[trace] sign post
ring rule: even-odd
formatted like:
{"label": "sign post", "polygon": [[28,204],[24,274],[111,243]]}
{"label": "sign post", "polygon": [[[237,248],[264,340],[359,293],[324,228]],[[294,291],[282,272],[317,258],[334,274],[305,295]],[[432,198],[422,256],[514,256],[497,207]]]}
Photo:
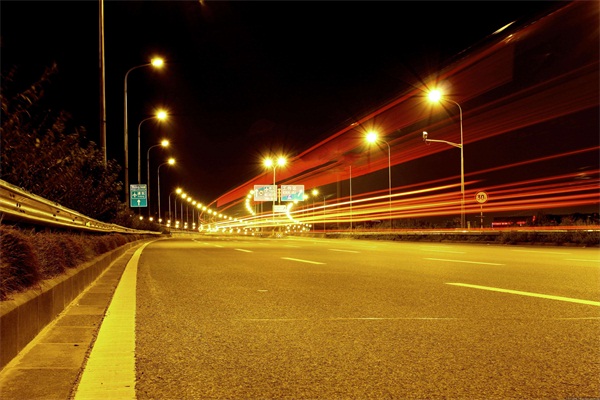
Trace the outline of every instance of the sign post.
{"label": "sign post", "polygon": [[488,200],[488,196],[486,192],[482,191],[476,193],[475,197],[476,201],[480,204],[480,228],[483,229],[483,213],[482,208],[484,203]]}

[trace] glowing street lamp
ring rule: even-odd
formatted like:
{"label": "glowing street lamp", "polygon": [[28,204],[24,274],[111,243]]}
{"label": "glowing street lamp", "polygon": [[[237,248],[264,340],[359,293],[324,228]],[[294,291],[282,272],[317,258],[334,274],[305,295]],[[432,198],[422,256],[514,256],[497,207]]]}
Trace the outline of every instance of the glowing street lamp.
{"label": "glowing street lamp", "polygon": [[150,150],[153,148],[161,146],[165,148],[169,146],[169,141],[165,139],[163,140],[162,140],[160,144],[153,145],[148,148],[147,153],[147,176],[148,204],[148,215],[150,215],[150,158],[149,160],[150,154]]}
{"label": "glowing street lamp", "polygon": [[161,215],[160,194],[160,167],[164,165],[173,165],[175,164],[175,160],[174,158],[170,158],[167,162],[160,164],[157,169],[157,179],[158,199],[158,212],[159,224],[161,220]]}
{"label": "glowing street lamp", "polygon": [[463,148],[464,150],[463,139],[463,115],[461,105],[453,100],[444,98],[439,90],[432,90],[428,95],[429,100],[433,102],[447,101],[457,105],[459,110],[460,132],[460,143],[456,143],[443,140],[428,139],[428,133],[423,131],[423,139],[426,143],[433,142],[442,142],[460,149],[461,186],[461,228],[465,230],[465,199],[464,176],[464,155]]}
{"label": "glowing street lamp", "polygon": [[376,132],[371,131],[367,133],[366,140],[370,143],[382,142],[386,144],[388,148],[388,176],[389,198],[389,209],[390,223],[390,227],[393,227],[392,214],[392,207],[391,202],[392,204],[391,179],[391,149],[389,143],[383,139],[379,139]]}
{"label": "glowing street lamp", "polygon": [[128,77],[130,72],[136,69],[144,67],[152,66],[156,68],[161,68],[165,62],[160,58],[153,58],[150,63],[139,65],[128,70],[125,75],[124,82],[124,165],[125,187],[125,201],[129,204],[129,174],[128,151],[128,120],[127,97],[127,83]]}

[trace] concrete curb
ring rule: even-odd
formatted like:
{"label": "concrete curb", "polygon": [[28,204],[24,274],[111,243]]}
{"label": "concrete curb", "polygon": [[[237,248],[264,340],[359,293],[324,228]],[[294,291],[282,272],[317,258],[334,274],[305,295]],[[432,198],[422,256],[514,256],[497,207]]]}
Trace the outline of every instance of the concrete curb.
{"label": "concrete curb", "polygon": [[23,349],[80,294],[92,283],[118,258],[131,248],[138,245],[146,239],[126,244],[89,262],[83,264],[76,268],[69,270],[67,274],[45,281],[37,288],[26,292],[14,295],[12,300],[0,302],[0,369],[4,368]]}

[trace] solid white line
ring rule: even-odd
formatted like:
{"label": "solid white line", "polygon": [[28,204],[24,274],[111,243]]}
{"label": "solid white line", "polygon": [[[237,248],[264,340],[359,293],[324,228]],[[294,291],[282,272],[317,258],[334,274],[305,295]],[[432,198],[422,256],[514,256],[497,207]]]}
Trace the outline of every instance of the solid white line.
{"label": "solid white line", "polygon": [[135,327],[136,305],[136,289],[138,262],[143,249],[150,243],[144,243],[134,254],[128,263],[118,284],[99,331],[75,394],[74,400],[91,399],[136,399],[135,386],[136,379],[135,364]]}
{"label": "solid white line", "polygon": [[525,296],[542,298],[561,301],[568,302],[583,304],[595,306],[600,306],[600,302],[558,296],[541,294],[537,293],[520,291],[498,288],[476,285],[460,283],[445,283],[447,284],[485,290],[520,295]]}
{"label": "solid white line", "polygon": [[233,249],[239,251],[244,252],[246,252],[250,253],[254,251],[243,249],[237,248]]}
{"label": "solid white line", "polygon": [[350,250],[338,249],[329,249],[327,250],[341,252],[355,253],[359,253],[359,251]]}
{"label": "solid white line", "polygon": [[[466,318],[446,317],[379,317],[337,317],[339,318],[332,317],[334,318],[329,318],[315,319],[321,321],[375,321],[380,320],[384,321],[389,320],[455,320],[464,319]],[[305,321],[316,320],[311,318],[247,318],[245,319],[239,319],[242,321],[255,321],[259,322],[264,321]]]}
{"label": "solid white line", "polygon": [[436,252],[447,253],[460,254],[464,254],[467,252],[461,251],[457,251],[447,250],[441,247],[423,246],[422,245],[422,249],[429,251]]}
{"label": "solid white line", "polygon": [[300,259],[286,257],[280,257],[283,259],[300,262],[314,264],[324,264],[326,263],[313,261]]}
{"label": "solid white line", "polygon": [[427,260],[440,261],[450,262],[463,263],[475,264],[492,265],[496,265],[500,266],[505,264],[494,263],[484,262],[480,262],[461,260],[442,259],[434,258],[423,258]]}

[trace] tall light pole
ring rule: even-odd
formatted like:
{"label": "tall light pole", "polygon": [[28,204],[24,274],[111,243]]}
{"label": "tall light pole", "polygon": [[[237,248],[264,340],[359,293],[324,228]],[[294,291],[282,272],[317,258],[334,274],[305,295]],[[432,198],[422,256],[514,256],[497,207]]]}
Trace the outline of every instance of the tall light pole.
{"label": "tall light pole", "polygon": [[275,220],[275,198],[279,199],[278,192],[276,186],[276,169],[278,166],[281,167],[285,165],[287,161],[284,157],[281,156],[274,160],[271,158],[266,158],[263,163],[265,167],[269,168],[273,168],[273,186],[275,190],[275,197],[273,197],[273,205],[272,212],[273,220]]}
{"label": "tall light pole", "polygon": [[147,118],[143,119],[138,125],[137,138],[137,153],[138,157],[137,172],[138,184],[142,183],[141,182],[141,127],[144,122],[153,119],[157,119],[161,121],[167,118],[167,113],[163,110],[158,110],[154,116]]}
{"label": "tall light pole", "polygon": [[176,204],[177,196],[175,196],[175,198],[174,202],[175,202],[174,206],[175,214],[175,219],[173,219],[173,215],[171,214],[171,210],[170,199],[172,194],[174,193],[177,195],[179,195],[182,191],[181,187],[176,189],[169,194],[169,219],[173,221],[173,223],[175,223],[177,218],[177,211]]}
{"label": "tall light pole", "polygon": [[458,107],[459,111],[460,133],[460,143],[448,142],[450,141],[427,139],[427,132],[423,132],[423,139],[426,143],[431,142],[440,142],[445,143],[460,149],[460,158],[461,180],[461,228],[465,230],[465,199],[464,176],[464,155],[463,132],[463,113],[460,104],[453,100],[444,98],[439,90],[434,90],[428,93],[429,100],[433,102],[446,101],[453,103]]}
{"label": "tall light pole", "polygon": [[163,140],[162,140],[160,144],[153,145],[148,148],[147,153],[147,186],[148,194],[147,198],[148,204],[148,215],[150,216],[151,212],[150,211],[150,157],[150,150],[155,147],[161,146],[165,148],[169,146],[169,141],[165,139]]}
{"label": "tall light pole", "polygon": [[377,133],[372,131],[367,134],[366,138],[368,142],[373,143],[378,142],[382,142],[386,144],[388,148],[388,176],[389,198],[389,211],[390,227],[393,228],[392,211],[392,207],[391,174],[391,149],[389,143],[383,139],[379,139]]}
{"label": "tall light pole", "polygon": [[193,202],[192,201],[191,195],[186,198],[186,200],[188,204],[186,204],[186,224],[189,230],[190,225],[189,224],[189,203]]}
{"label": "tall light pole", "polygon": [[175,164],[175,160],[174,158],[170,158],[167,162],[160,164],[157,169],[157,179],[158,199],[158,222],[161,223],[161,214],[160,195],[160,167],[164,165],[173,165]]}
{"label": "tall light pole", "polygon": [[161,68],[165,62],[160,58],[153,58],[150,63],[139,65],[128,70],[125,75],[124,82],[124,167],[125,189],[125,200],[128,205],[129,203],[129,174],[128,151],[128,119],[127,96],[127,82],[129,73],[136,69],[149,66],[153,66],[157,68]]}
{"label": "tall light pole", "polygon": [[181,225],[183,228],[183,201],[187,196],[187,194],[183,193],[180,193],[180,197],[183,199],[180,202],[180,209]]}

